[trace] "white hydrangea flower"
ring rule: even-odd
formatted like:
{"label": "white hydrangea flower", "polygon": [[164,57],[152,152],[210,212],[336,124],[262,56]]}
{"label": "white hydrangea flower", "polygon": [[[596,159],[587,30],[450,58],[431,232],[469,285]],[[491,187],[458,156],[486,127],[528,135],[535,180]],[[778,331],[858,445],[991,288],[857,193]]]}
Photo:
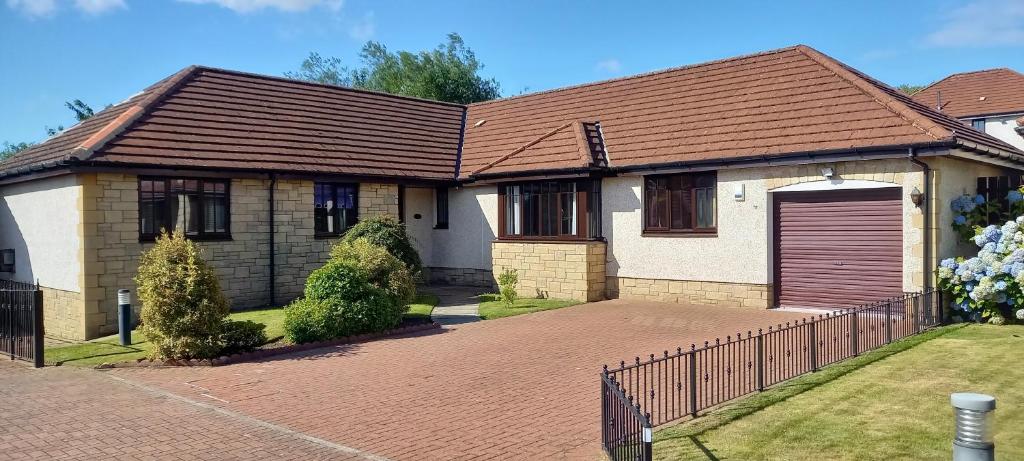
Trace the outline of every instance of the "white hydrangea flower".
{"label": "white hydrangea flower", "polygon": [[1024,320],[1024,309],[1020,309],[1016,311],[1015,316],[1018,320]]}

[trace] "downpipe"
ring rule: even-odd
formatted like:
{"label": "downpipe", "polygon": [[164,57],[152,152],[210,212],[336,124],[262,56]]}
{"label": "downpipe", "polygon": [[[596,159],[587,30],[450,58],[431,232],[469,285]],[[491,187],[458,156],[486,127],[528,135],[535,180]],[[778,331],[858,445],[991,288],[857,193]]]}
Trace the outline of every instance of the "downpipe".
{"label": "downpipe", "polygon": [[[924,201],[921,207],[923,215],[923,229],[924,235],[923,242],[924,246],[923,253],[923,263],[922,268],[923,282],[922,293],[928,293],[933,286],[932,246],[932,231],[931,220],[932,222],[931,208],[933,199],[932,194],[931,168],[928,164],[920,160],[915,148],[908,148],[908,158],[911,163],[921,168],[923,177],[923,189]],[[941,322],[942,317],[942,311],[946,308],[942,304],[942,297],[939,293],[939,299],[938,314]]]}

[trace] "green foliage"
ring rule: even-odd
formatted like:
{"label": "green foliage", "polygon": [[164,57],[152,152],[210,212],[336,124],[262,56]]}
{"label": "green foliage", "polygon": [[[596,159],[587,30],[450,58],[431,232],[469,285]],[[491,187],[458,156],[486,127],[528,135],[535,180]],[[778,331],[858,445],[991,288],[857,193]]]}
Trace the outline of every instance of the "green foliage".
{"label": "green foliage", "polygon": [[518,274],[516,269],[505,268],[499,276],[498,278],[500,293],[500,297],[502,302],[506,308],[510,308],[516,301],[518,296],[517,292],[518,278]]}
{"label": "green foliage", "polygon": [[16,143],[4,142],[0,151],[0,161],[4,160],[11,157],[24,150],[34,145],[29,143],[24,142]]}
{"label": "green foliage", "polygon": [[94,116],[94,111],[90,106],[78,99],[69,102],[65,102],[65,106],[75,114],[76,120],[80,122],[88,119]]}
{"label": "green foliage", "polygon": [[351,243],[364,238],[373,244],[384,248],[405,264],[413,276],[418,275],[422,267],[422,262],[407,232],[405,224],[390,216],[376,216],[361,220],[346,232],[343,241]]}
{"label": "green foliage", "polygon": [[222,348],[220,354],[225,355],[243,352],[248,352],[254,350],[267,342],[267,336],[265,332],[266,327],[264,324],[255,322],[250,320],[242,321],[235,321],[227,320],[222,324],[221,341]]}
{"label": "green foliage", "polygon": [[284,326],[286,339],[293,344],[300,344],[309,342],[320,341],[342,336],[341,316],[330,303],[317,301],[307,298],[295,301],[285,308],[285,317]]}
{"label": "green foliage", "polygon": [[327,301],[335,299],[357,299],[366,294],[371,287],[363,271],[349,261],[340,261],[330,260],[327,264],[312,272],[307,279],[304,293],[306,298],[319,301]]}
{"label": "green foliage", "polygon": [[224,320],[229,311],[229,306],[221,291],[216,275],[212,269],[203,259],[199,247],[180,233],[169,235],[163,233],[151,249],[142,253],[138,273],[135,279],[138,289],[138,297],[142,305],[141,314],[142,332],[154,346],[154,356],[166,358],[208,358],[216,355],[221,349],[220,340]]}
{"label": "green foliage", "polygon": [[926,87],[926,85],[901,84],[897,86],[897,90],[901,91],[907,95],[912,95],[920,91]]}
{"label": "green foliage", "polygon": [[364,67],[353,70],[343,67],[340,58],[324,58],[313,52],[302,64],[299,71],[285,73],[287,77],[316,82],[348,86],[393,94],[464,104],[489,100],[500,97],[500,86],[494,78],[486,79],[478,75],[483,66],[457,33],[450,33],[446,41],[433,50],[416,52],[407,51],[391,52],[383,44],[372,41],[366,43],[361,52]]}
{"label": "green foliage", "polygon": [[404,263],[391,254],[384,247],[373,244],[366,237],[348,241],[341,241],[333,247],[330,253],[331,260],[349,262],[362,271],[369,283],[383,290],[403,306],[412,301],[415,295],[415,286],[412,275]]}

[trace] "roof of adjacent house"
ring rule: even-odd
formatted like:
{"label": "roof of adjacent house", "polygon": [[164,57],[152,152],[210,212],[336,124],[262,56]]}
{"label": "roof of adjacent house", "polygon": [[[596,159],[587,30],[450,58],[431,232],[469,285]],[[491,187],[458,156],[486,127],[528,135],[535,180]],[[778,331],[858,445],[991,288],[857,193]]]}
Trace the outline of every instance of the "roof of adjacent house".
{"label": "roof of adjacent house", "polygon": [[936,144],[959,139],[1017,153],[1013,147],[993,137],[966,128],[960,122],[915,101],[900,92],[804,45],[618,79],[469,105],[461,171],[462,178],[490,174],[580,168],[572,154],[577,146],[567,141],[535,144],[559,128],[576,120],[599,121],[611,167],[646,166],[755,157],[769,158],[806,152]]}
{"label": "roof of adjacent house", "polygon": [[464,106],[205,67],[189,67],[52,138],[0,163],[0,178],[55,166],[87,166],[180,169],[191,168],[445,180],[572,172],[581,174],[605,168],[656,167],[716,161],[766,160],[818,152],[864,151],[926,146],[977,146],[1024,159],[1024,154],[1002,141],[975,130],[807,46],[789,48]]}
{"label": "roof of adjacent house", "polygon": [[992,69],[954,74],[932,84],[913,95],[913,100],[936,109],[941,103],[941,111],[954,117],[965,118],[993,115],[1024,113],[1024,75],[1009,68]]}
{"label": "roof of adjacent house", "polygon": [[35,168],[59,162],[112,166],[140,166],[170,168],[203,168],[398,177],[446,180],[454,179],[464,113],[464,106],[218,69],[194,66],[185,69],[133,97],[0,164],[0,170]]}

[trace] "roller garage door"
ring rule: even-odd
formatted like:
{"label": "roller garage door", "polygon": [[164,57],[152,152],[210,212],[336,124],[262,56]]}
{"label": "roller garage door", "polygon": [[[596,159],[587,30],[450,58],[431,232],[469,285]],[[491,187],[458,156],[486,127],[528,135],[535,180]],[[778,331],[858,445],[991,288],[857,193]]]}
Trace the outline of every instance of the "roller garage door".
{"label": "roller garage door", "polygon": [[900,188],[885,188],[836,191],[793,192],[774,194],[774,272],[776,305],[784,307],[850,307],[902,294],[902,208]]}

